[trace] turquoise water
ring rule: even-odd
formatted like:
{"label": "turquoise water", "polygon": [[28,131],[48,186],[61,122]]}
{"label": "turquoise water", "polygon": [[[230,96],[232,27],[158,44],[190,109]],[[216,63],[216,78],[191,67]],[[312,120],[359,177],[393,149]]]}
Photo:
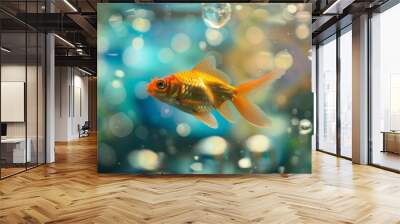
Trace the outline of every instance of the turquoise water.
{"label": "turquoise water", "polygon": [[[313,113],[313,99],[311,91],[311,63],[310,59],[311,47],[311,4],[239,4],[221,3],[197,4],[193,3],[177,4],[155,4],[114,3],[98,5],[98,172],[188,174],[188,173],[211,174],[278,173],[311,173],[311,144]],[[235,112],[235,123],[229,123],[217,111],[212,112],[219,124],[218,129],[211,129],[191,115],[183,112],[148,95],[146,89],[147,83],[156,77],[160,78],[174,73],[191,69],[205,57],[212,57],[216,62],[218,68],[226,73],[234,86],[256,78],[277,68],[286,70],[285,75],[270,85],[262,88],[247,98],[258,105],[271,119],[271,128],[256,128]]]}

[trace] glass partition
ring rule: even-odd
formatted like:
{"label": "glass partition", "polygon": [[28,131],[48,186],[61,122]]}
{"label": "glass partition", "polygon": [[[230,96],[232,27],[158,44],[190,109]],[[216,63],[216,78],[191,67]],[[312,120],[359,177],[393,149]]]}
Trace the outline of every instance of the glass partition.
{"label": "glass partition", "polygon": [[26,32],[12,32],[4,33],[1,34],[1,45],[2,49],[1,66],[1,117],[2,134],[1,141],[1,161],[2,159],[1,174],[4,177],[26,170],[26,163],[31,161],[30,141],[27,144],[26,132],[27,134],[26,115],[26,93],[27,87],[26,82],[27,72],[26,59],[27,61],[26,40]]}
{"label": "glass partition", "polygon": [[0,108],[1,132],[0,157],[0,177],[1,179],[37,166],[41,164],[45,163],[45,63],[46,55],[45,48],[46,40],[44,34],[27,24],[15,18],[13,15],[22,16],[26,15],[25,12],[32,13],[39,13],[43,11],[44,1],[12,1],[0,1],[0,7],[4,7],[8,10],[13,10],[14,13],[9,13],[0,12],[0,45],[1,49],[0,66],[0,81],[1,103]]}
{"label": "glass partition", "polygon": [[336,38],[334,35],[324,43],[320,44],[318,48],[318,100],[318,141],[318,149],[324,151],[331,153],[336,153],[336,83]]}
{"label": "glass partition", "polygon": [[349,158],[353,157],[352,156],[352,36],[351,25],[342,31],[340,38],[340,145],[340,155]]}

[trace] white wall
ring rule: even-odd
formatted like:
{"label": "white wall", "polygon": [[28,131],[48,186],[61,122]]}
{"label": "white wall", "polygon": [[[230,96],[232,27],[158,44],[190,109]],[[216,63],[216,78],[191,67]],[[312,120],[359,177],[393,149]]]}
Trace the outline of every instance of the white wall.
{"label": "white wall", "polygon": [[[29,140],[32,153],[32,161],[36,163],[36,158],[39,158],[39,163],[44,163],[45,137],[44,139],[45,132],[44,127],[45,123],[44,112],[44,94],[45,90],[43,89],[44,83],[44,75],[41,67],[32,66],[28,65],[27,67],[23,64],[3,64],[1,67],[1,82],[24,82],[26,85],[26,108],[24,104],[21,112],[27,114],[27,120],[22,122],[7,122],[7,137],[12,138],[24,138],[25,134]],[[12,108],[3,107],[0,109],[4,112]],[[38,157],[36,153],[40,153]],[[2,98],[7,96],[2,95]]]}
{"label": "white wall", "polygon": [[83,125],[88,119],[88,78],[77,69],[70,67],[56,67],[55,100],[55,141],[67,141],[79,138],[78,128],[78,124]]}

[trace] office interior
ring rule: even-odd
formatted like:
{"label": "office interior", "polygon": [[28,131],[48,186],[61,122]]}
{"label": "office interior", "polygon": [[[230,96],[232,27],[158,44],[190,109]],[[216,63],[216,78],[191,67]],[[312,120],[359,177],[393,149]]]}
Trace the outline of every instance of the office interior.
{"label": "office interior", "polygon": [[[340,27],[330,33],[327,29],[325,36],[322,32],[322,38],[313,39],[313,66],[316,95],[315,105],[316,113],[316,150],[351,160],[354,154],[352,144],[354,140],[353,132],[356,127],[352,127],[352,116],[360,116],[352,111],[354,105],[352,101],[356,96],[354,81],[362,81],[363,86],[357,86],[364,89],[364,102],[365,115],[364,124],[366,150],[365,163],[374,166],[399,172],[400,167],[399,146],[399,102],[396,97],[399,93],[399,69],[396,60],[395,52],[400,48],[394,41],[400,34],[393,27],[400,17],[400,5],[389,6],[384,4],[376,9],[369,12],[367,20],[362,26],[366,29],[363,34],[365,39],[363,45],[353,46],[354,43],[361,44],[354,37],[353,24],[347,17],[342,18]],[[366,80],[355,79],[354,74],[358,68],[354,68],[355,57],[360,55],[355,55],[353,50],[358,47],[356,54],[364,54]]]}
{"label": "office interior", "polygon": [[[62,18],[54,18],[54,24],[45,25],[42,16],[50,11],[57,12],[75,13],[76,7],[82,12],[88,12],[83,17],[95,27],[96,16],[95,11],[96,2],[85,2],[77,1],[77,6],[55,1],[2,1],[1,46],[1,92],[2,98],[1,111],[2,143],[1,178],[53,161],[50,157],[46,160],[46,145],[51,147],[57,141],[67,141],[79,138],[79,128],[91,122],[91,130],[94,134],[96,130],[96,42],[88,35],[90,27],[83,28],[73,22],[70,17]],[[368,10],[367,26],[368,30],[363,33],[370,40],[365,45],[368,56],[367,69],[369,82],[363,88],[367,88],[368,106],[366,125],[368,140],[367,164],[398,171],[400,170],[399,134],[400,128],[400,104],[396,97],[400,90],[400,68],[396,62],[396,54],[400,48],[396,42],[400,35],[393,27],[400,18],[400,6],[389,2],[379,4]],[[352,98],[353,62],[352,45],[354,41],[351,14],[343,15],[338,18],[333,18],[342,24],[333,29],[331,24],[322,24],[313,34],[313,50],[311,54],[313,65],[313,84],[315,96],[314,149],[347,159],[352,159]],[[54,137],[46,139],[46,115],[54,118]],[[49,87],[53,88],[54,105],[48,104]],[[336,16],[314,17],[313,30],[317,24],[318,20]],[[316,7],[324,8],[323,4],[314,4],[314,13],[318,11]],[[54,73],[53,80],[49,80],[50,73]]]}

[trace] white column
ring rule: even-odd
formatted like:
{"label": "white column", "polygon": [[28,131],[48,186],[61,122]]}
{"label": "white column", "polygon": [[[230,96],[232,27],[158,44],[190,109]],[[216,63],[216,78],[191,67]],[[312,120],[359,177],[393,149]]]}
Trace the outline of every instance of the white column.
{"label": "white column", "polygon": [[46,116],[47,114],[46,121],[46,146],[47,144],[46,153],[46,163],[51,163],[55,161],[55,147],[54,143],[55,123],[55,51],[54,34],[47,34],[46,39],[46,49],[47,47],[46,58],[47,63],[46,72]]}
{"label": "white column", "polygon": [[[54,34],[50,33],[46,35],[46,109],[46,163],[50,163],[55,162],[55,146],[54,142],[55,124],[55,45]],[[54,12],[54,6],[51,1],[46,1],[46,12]]]}
{"label": "white column", "polygon": [[353,51],[352,60],[352,71],[353,75],[352,86],[352,95],[353,93],[352,108],[352,159],[354,163],[363,164],[368,164],[368,15],[362,15],[359,17],[354,19],[352,25],[352,53]]}

